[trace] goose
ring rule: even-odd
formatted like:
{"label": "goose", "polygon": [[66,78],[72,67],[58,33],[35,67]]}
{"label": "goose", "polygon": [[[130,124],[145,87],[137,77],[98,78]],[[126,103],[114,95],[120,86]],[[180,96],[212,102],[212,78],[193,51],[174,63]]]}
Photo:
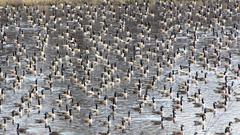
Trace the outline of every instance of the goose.
{"label": "goose", "polygon": [[54,109],[53,107],[51,112],[47,112],[48,118],[52,118],[52,120],[54,120],[56,115],[55,114],[55,107]]}
{"label": "goose", "polygon": [[45,99],[45,97],[44,90],[41,90],[41,94],[36,94],[36,97],[39,99]]}
{"label": "goose", "polygon": [[78,101],[77,104],[71,107],[73,108],[73,109],[78,111],[79,113],[81,109],[80,104]]}
{"label": "goose", "polygon": [[1,91],[0,94],[0,100],[4,100],[5,99],[5,95],[3,87],[0,91]]}
{"label": "goose", "polygon": [[142,113],[143,112],[142,103],[139,103],[139,106],[133,107],[131,108],[134,110],[140,113]]}
{"label": "goose", "polygon": [[111,101],[115,100],[116,103],[117,101],[117,92],[115,90],[114,95],[113,97],[109,97],[110,102]]}
{"label": "goose", "polygon": [[204,112],[195,113],[196,118],[197,117],[202,117],[200,118],[205,117],[206,117],[206,111],[207,111],[205,107],[203,111]]}
{"label": "goose", "polygon": [[0,112],[2,112],[2,100],[0,100]]}
{"label": "goose", "polygon": [[92,108],[91,111],[92,112],[96,114],[97,116],[99,113],[98,104],[95,104],[95,108]]}
{"label": "goose", "polygon": [[202,107],[202,109],[205,107],[204,103],[204,99],[202,98],[201,102],[197,102],[193,103],[194,105],[194,107]]}
{"label": "goose", "polygon": [[123,117],[124,121],[128,122],[129,125],[131,122],[131,115],[130,117],[131,113],[129,109],[128,114],[128,116],[127,117]]}
{"label": "goose", "polygon": [[66,114],[64,114],[64,118],[67,119],[69,119],[71,123],[72,119],[73,121],[72,109],[67,110],[70,112]]}
{"label": "goose", "polygon": [[116,128],[117,129],[119,129],[123,131],[124,132],[126,128],[125,124],[125,120],[123,118],[121,121],[121,124],[117,125]]}
{"label": "goose", "polygon": [[174,108],[172,111],[172,115],[168,116],[162,116],[163,120],[164,122],[164,120],[167,121],[173,121],[174,124],[176,121],[176,114]]}
{"label": "goose", "polygon": [[86,118],[84,119],[85,123],[89,125],[90,126],[91,126],[93,122],[92,118],[92,114],[93,113],[89,112],[88,118]]}
{"label": "goose", "polygon": [[152,110],[155,110],[156,108],[156,106],[155,97],[152,97],[152,102],[148,103],[149,106],[152,106]]}
{"label": "goose", "polygon": [[125,87],[123,92],[120,92],[116,94],[120,97],[124,97],[124,99],[127,99],[128,95],[126,88]]}
{"label": "goose", "polygon": [[30,106],[30,102],[27,103],[27,108],[24,108],[24,112],[28,114],[27,115],[29,118],[31,111],[32,113],[32,110]]}
{"label": "goose", "polygon": [[58,97],[59,98],[54,101],[59,105],[59,106],[60,108],[63,102],[62,97],[61,99],[61,94],[59,94]]}
{"label": "goose", "polygon": [[17,107],[24,108],[25,107],[24,98],[25,97],[21,97],[21,103],[14,103],[14,106]]}
{"label": "goose", "polygon": [[108,97],[109,96],[105,95],[103,100],[99,100],[98,103],[103,105],[107,106],[108,102],[108,100],[107,102]]}
{"label": "goose", "polygon": [[39,98],[37,99],[38,101],[37,100],[38,104],[37,105],[33,105],[33,106],[34,109],[38,109],[39,113],[42,109],[42,105],[40,99]]}
{"label": "goose", "polygon": [[152,113],[163,116],[163,110],[164,106],[160,106],[160,110],[159,111],[153,110]]}
{"label": "goose", "polygon": [[218,102],[219,103],[215,102],[213,103],[215,107],[215,108],[224,109],[226,112],[226,109],[227,101],[222,102],[224,103]]}
{"label": "goose", "polygon": [[20,106],[18,109],[18,111],[15,111],[14,109],[14,114],[15,116],[19,116],[21,118],[23,115],[23,110]]}
{"label": "goose", "polygon": [[195,120],[194,122],[194,126],[202,126],[203,131],[204,130],[205,120],[205,115],[202,115],[201,118],[201,120]]}
{"label": "goose", "polygon": [[109,126],[107,132],[98,132],[99,135],[110,135],[110,128]]}
{"label": "goose", "polygon": [[11,116],[4,116],[3,119],[10,120],[12,121],[12,125],[16,124],[15,123],[15,112],[14,109],[11,113]]}
{"label": "goose", "polygon": [[104,121],[103,124],[104,126],[111,127],[111,115],[108,115],[107,120],[108,121]]}
{"label": "goose", "polygon": [[4,129],[2,130],[6,131],[7,125],[7,120],[5,119],[3,119],[3,123],[0,123],[0,129]]}
{"label": "goose", "polygon": [[48,126],[49,131],[49,135],[60,135],[60,133],[55,131],[53,132],[51,128],[51,126]]}
{"label": "goose", "polygon": [[212,112],[215,116],[216,110],[216,103],[213,103],[213,108],[209,108],[205,107],[204,110],[207,112],[205,113],[209,112]]}
{"label": "goose", "polygon": [[173,131],[173,135],[184,135],[183,131],[184,131],[183,127],[184,129],[184,125],[181,125],[180,130],[181,131]]}
{"label": "goose", "polygon": [[35,123],[44,123],[46,128],[49,124],[48,125],[48,121],[47,112],[46,114],[45,112],[44,117],[43,119],[35,119]]}
{"label": "goose", "polygon": [[17,129],[17,134],[24,133],[24,134],[27,133],[27,129],[29,128],[20,128],[20,124],[18,122],[17,127],[16,131]]}

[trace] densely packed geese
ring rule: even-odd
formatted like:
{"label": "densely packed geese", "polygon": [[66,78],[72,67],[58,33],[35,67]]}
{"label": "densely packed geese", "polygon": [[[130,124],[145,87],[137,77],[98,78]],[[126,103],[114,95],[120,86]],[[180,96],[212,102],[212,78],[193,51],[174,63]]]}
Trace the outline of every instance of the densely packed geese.
{"label": "densely packed geese", "polygon": [[52,135],[69,133],[98,134],[104,135],[121,133],[130,134],[172,134],[176,135],[189,134],[239,134],[238,125],[240,121],[239,109],[240,93],[239,81],[240,75],[239,13],[240,2],[236,0],[224,0],[190,1],[179,2],[175,1],[157,1],[151,4],[148,0],[138,1],[130,1],[125,4],[107,0],[97,4],[85,3],[78,5],[71,5],[66,3],[46,6],[30,6],[24,5],[14,6],[6,5],[0,9],[0,22],[1,28],[0,35],[1,45],[0,52],[1,56],[0,77],[1,84],[0,95],[0,107],[1,113],[0,132],[23,134],[33,134],[48,133]]}

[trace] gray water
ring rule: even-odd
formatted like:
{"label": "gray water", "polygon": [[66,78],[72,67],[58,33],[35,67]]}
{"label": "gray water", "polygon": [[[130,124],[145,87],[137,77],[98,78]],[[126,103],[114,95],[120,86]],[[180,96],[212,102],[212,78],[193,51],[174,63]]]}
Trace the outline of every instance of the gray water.
{"label": "gray water", "polygon": [[[65,110],[65,103],[70,105],[69,101],[64,102],[61,108],[55,104],[55,99],[67,89],[67,85],[70,84],[70,89],[74,98],[74,102],[80,101],[81,112],[73,111],[73,121],[66,120],[62,117],[57,115],[54,121],[49,120],[49,124],[53,131],[57,131],[62,135],[96,134],[107,131],[107,127],[103,127],[103,122],[107,120],[107,116],[111,113],[110,105],[112,101],[108,101],[108,106],[99,105],[99,115],[93,115],[93,124],[90,128],[84,121],[91,109],[95,107],[95,103],[98,99],[91,97],[74,83],[69,80],[74,69],[77,73],[77,76],[80,82],[84,75],[84,69],[78,66],[80,64],[77,60],[82,55],[85,62],[88,55],[88,61],[94,61],[97,51],[86,48],[95,46],[88,36],[84,35],[79,29],[73,32],[72,29],[82,28],[76,23],[70,19],[74,17],[66,17],[64,12],[60,9],[56,10],[56,15],[62,19],[62,27],[58,21],[57,25],[57,31],[47,32],[42,26],[30,24],[27,20],[27,16],[31,12],[34,20],[38,21],[39,17],[32,6],[27,14],[25,9],[18,9],[18,14],[12,19],[17,21],[25,36],[19,39],[20,43],[26,47],[26,53],[19,56],[21,65],[18,69],[18,75],[22,75],[23,70],[27,68],[26,56],[30,57],[34,55],[34,51],[40,58],[40,48],[41,44],[36,43],[42,41],[44,36],[48,33],[49,37],[45,47],[46,62],[37,59],[37,75],[27,74],[21,83],[21,87],[17,88],[15,94],[11,88],[13,78],[8,76],[5,80],[1,82],[1,87],[5,89],[5,97],[0,117],[10,116],[12,110],[18,110],[18,108],[14,107],[14,103],[20,102],[21,96],[26,95],[32,86],[37,78],[39,93],[45,84],[45,77],[53,71],[49,67],[54,59],[58,55],[55,48],[57,42],[60,46],[59,53],[65,66],[64,73],[65,79],[53,79],[52,94],[49,90],[44,90],[46,97],[42,102],[43,106],[40,115],[34,108],[28,117],[25,113],[21,118],[17,116],[15,123],[20,123],[20,127],[27,128],[27,134],[49,134],[48,129],[42,124],[35,123],[35,120],[43,118],[45,112],[50,112],[52,108],[55,108],[57,114]],[[227,111],[217,108],[215,117],[211,112],[206,114],[205,128],[203,131],[200,126],[194,126],[193,121],[201,118],[195,118],[195,113],[201,112],[201,108],[195,108],[193,103],[187,101],[187,96],[183,94],[183,112],[176,111],[176,123],[164,121],[164,129],[159,125],[153,125],[152,120],[161,120],[160,116],[152,114],[152,108],[146,105],[141,114],[133,110],[132,107],[137,106],[139,99],[137,95],[132,92],[136,90],[135,83],[141,78],[143,85],[143,94],[149,82],[156,73],[157,68],[156,63],[156,57],[149,55],[149,62],[144,62],[144,67],[149,66],[149,72],[146,77],[141,77],[137,66],[139,60],[137,57],[133,65],[134,69],[130,82],[124,82],[123,78],[127,70],[130,66],[129,62],[124,62],[123,58],[116,53],[118,45],[122,49],[126,43],[128,49],[127,60],[134,56],[135,52],[132,47],[137,45],[140,40],[138,34],[142,30],[136,25],[140,23],[141,17],[136,12],[135,21],[130,19],[130,17],[126,17],[125,24],[129,29],[133,36],[133,40],[127,43],[119,42],[114,46],[113,39],[115,31],[118,29],[119,25],[118,21],[111,20],[112,16],[111,12],[101,6],[97,6],[97,16],[92,26],[94,31],[102,33],[100,23],[102,19],[101,17],[105,11],[107,19],[108,29],[107,36],[102,36],[103,40],[110,41],[111,51],[106,54],[106,48],[102,45],[100,40],[95,39],[98,48],[104,55],[108,54],[107,58],[112,63],[117,63],[117,69],[112,76],[115,77],[119,75],[121,79],[121,83],[104,89],[101,95],[101,99],[105,95],[112,97],[115,91],[122,92],[125,87],[128,93],[128,99],[118,97],[117,108],[112,125],[110,128],[111,134],[170,134],[174,131],[180,131],[180,124],[184,124],[184,134],[193,134],[196,132],[209,135],[219,132],[224,132],[224,128],[228,125],[229,121],[234,121],[234,118],[240,118],[239,114],[240,104],[235,100],[234,92],[240,92],[239,82],[239,76],[228,69],[227,75],[237,77],[229,80],[229,85],[233,80],[234,84],[232,88],[231,100],[227,102]],[[183,49],[184,44],[186,47],[186,54],[181,53],[180,57],[176,60],[171,69],[164,65],[164,71],[152,89],[148,91],[148,96],[156,98],[157,111],[162,104],[164,107],[164,115],[169,116],[172,111],[172,100],[168,97],[164,97],[160,94],[159,90],[163,89],[163,84],[167,84],[167,88],[173,87],[173,98],[176,97],[176,93],[179,85],[194,75],[197,70],[202,77],[207,71],[207,83],[201,82],[198,84],[189,83],[189,95],[194,94],[200,88],[206,107],[212,107],[212,103],[223,99],[220,95],[214,92],[219,85],[218,82],[223,82],[224,78],[217,78],[216,74],[224,71],[224,65],[218,66],[216,72],[203,69],[197,60],[196,64],[191,64],[191,71],[188,76],[184,75],[174,75],[175,81],[171,84],[165,81],[167,74],[172,70],[179,70],[179,65],[187,65],[187,60],[190,54],[189,43],[193,40],[184,34],[180,33],[176,35],[176,41],[172,45],[174,49],[169,52],[173,54],[178,48]],[[13,69],[16,64],[12,58],[12,54],[16,49],[16,45],[13,41],[19,33],[16,30],[16,24],[9,20],[14,13],[12,7],[8,8],[1,8],[1,24],[8,23],[8,28],[1,27],[7,34],[8,40],[4,43],[0,53],[1,57],[1,67],[4,73]],[[165,11],[156,7],[154,9],[155,18],[149,16],[143,21],[150,21],[152,25],[150,35],[150,40],[144,38],[145,44],[145,48],[141,49],[142,57],[146,58],[148,52],[148,48],[156,48],[155,34],[162,38],[166,38],[166,36],[158,31],[161,26],[156,22],[162,18],[158,14]],[[228,50],[221,50],[221,57],[228,57],[228,53],[232,51],[232,69],[236,69],[240,59],[240,38],[239,36],[233,40]],[[103,72],[107,62],[103,60],[99,60],[94,66],[91,76],[90,82],[87,86],[88,91],[93,87],[100,88],[101,73]],[[212,31],[203,31],[209,27],[203,25],[203,29],[195,32],[199,34],[196,46],[196,54],[202,51],[203,46],[210,43],[216,36],[212,35]],[[62,45],[70,44],[70,38],[66,37],[63,39],[56,37],[66,30],[67,21],[70,28],[69,34],[76,39],[76,44],[80,46],[81,53],[71,54],[72,51],[64,49]],[[84,19],[81,22],[84,27],[89,23],[90,18],[87,17],[87,11],[94,11],[85,5],[81,10],[68,9],[72,15],[82,14]],[[127,117],[128,110],[131,110],[131,115],[132,121],[130,125],[126,125],[126,130],[123,132],[115,127],[121,123],[122,117]],[[16,134],[16,124],[12,125],[10,121],[8,121],[7,131],[0,130],[0,133],[9,134]],[[49,29],[53,28],[54,22],[48,18],[53,9],[48,6],[39,8],[40,13],[44,8],[47,12],[47,20],[49,25]],[[239,123],[234,123],[232,129],[232,134],[240,134]],[[237,17],[232,22],[227,21],[226,25],[232,27],[233,22],[239,22],[238,14],[234,12],[230,14]],[[124,16],[123,10],[122,6],[116,7],[116,16]],[[73,61],[73,65],[67,65],[69,62],[65,57],[67,51],[70,58]],[[137,10],[130,6],[129,14],[133,13]],[[126,32],[120,32],[119,36],[126,37]],[[217,33],[221,34],[220,29],[216,24]],[[156,55],[161,57],[162,48]],[[37,100],[33,99],[32,105],[37,104]],[[40,68],[43,68],[43,74],[39,73]],[[41,40],[36,39],[39,32]],[[239,29],[233,32],[239,34]],[[5,60],[8,55],[9,63]],[[4,13],[3,10],[7,10],[8,14]],[[211,47],[208,52],[211,54]],[[65,12],[69,7],[65,7]],[[184,17],[180,22],[184,22]],[[89,49],[89,54],[85,51]],[[228,32],[227,28],[223,31]],[[144,34],[146,38],[148,34]],[[57,66],[61,67],[61,63]],[[149,98],[150,103],[152,98]]]}

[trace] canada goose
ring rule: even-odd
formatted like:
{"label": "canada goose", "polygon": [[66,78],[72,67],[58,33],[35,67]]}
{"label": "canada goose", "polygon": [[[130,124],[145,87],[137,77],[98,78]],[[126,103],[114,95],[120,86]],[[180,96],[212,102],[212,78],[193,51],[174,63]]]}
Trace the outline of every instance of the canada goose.
{"label": "canada goose", "polygon": [[69,113],[64,115],[65,120],[66,119],[69,119],[71,123],[73,119],[72,110],[72,109],[67,110],[69,111]]}
{"label": "canada goose", "polygon": [[116,128],[117,129],[123,130],[121,131],[124,132],[126,128],[125,124],[125,120],[123,118],[121,121],[121,124],[117,125]]}
{"label": "canada goose", "polygon": [[176,121],[176,116],[175,109],[172,110],[172,115],[168,116],[163,116],[162,115],[163,121],[165,120],[166,121],[173,121],[174,124]]}
{"label": "canada goose", "polygon": [[72,106],[73,109],[78,111],[78,113],[81,109],[79,101],[78,103],[77,101],[76,105]]}
{"label": "canada goose", "polygon": [[152,106],[152,110],[155,110],[156,108],[156,106],[155,97],[152,97],[152,102],[148,103],[149,106]]}
{"label": "canada goose", "polygon": [[115,90],[114,95],[113,97],[109,97],[110,102],[111,101],[115,100],[116,103],[117,101],[117,92]]}
{"label": "canada goose", "polygon": [[47,112],[46,114],[45,112],[44,117],[43,119],[37,119],[36,118],[35,123],[44,123],[46,128],[48,125],[48,121]]}
{"label": "canada goose", "polygon": [[164,129],[163,123],[163,119],[165,118],[161,117],[161,120],[153,120],[150,122],[154,125],[161,125],[161,128]]}
{"label": "canada goose", "polygon": [[53,132],[51,129],[50,125],[48,126],[47,126],[49,130],[49,135],[61,135],[59,133],[55,131]]}
{"label": "canada goose", "polygon": [[69,100],[73,98],[72,92],[68,89],[68,90],[63,93],[62,96],[67,100]]}
{"label": "canada goose", "polygon": [[59,98],[54,101],[59,105],[59,106],[60,108],[63,102],[61,96],[61,94],[59,94],[58,97]]}
{"label": "canada goose", "polygon": [[215,102],[213,103],[215,107],[215,108],[224,109],[226,112],[227,107],[226,109],[227,102],[226,104],[227,101],[225,99],[224,103],[220,103],[219,101],[219,103]]}
{"label": "canada goose", "polygon": [[131,122],[131,118],[132,119],[130,115],[131,115],[130,109],[128,112],[128,116],[127,117],[123,117],[123,118],[127,123],[128,121],[129,126]]}
{"label": "canada goose", "polygon": [[163,110],[164,106],[160,106],[160,110],[159,111],[153,110],[152,113],[163,116],[163,112],[164,114]]}
{"label": "canada goose", "polygon": [[194,105],[194,107],[202,107],[203,110],[205,108],[204,99],[202,98],[201,102],[197,102],[193,103]]}
{"label": "canada goose", "polygon": [[14,109],[13,113],[14,111],[14,116],[19,116],[21,118],[23,115],[23,110],[20,106],[18,110],[19,111],[15,111]]}
{"label": "canada goose", "polygon": [[44,100],[45,98],[44,90],[41,90],[41,94],[37,94],[36,96],[39,100],[40,99]]}
{"label": "canada goose", "polygon": [[226,127],[224,133],[215,133],[215,135],[231,135],[232,129],[231,130],[232,122],[229,122],[228,126]]}
{"label": "canada goose", "polygon": [[111,115],[108,115],[107,120],[108,121],[104,121],[103,125],[109,127],[111,127]]}
{"label": "canada goose", "polygon": [[2,100],[0,98],[0,113],[2,110]]}
{"label": "canada goose", "polygon": [[127,99],[128,95],[126,88],[124,88],[124,91],[117,94],[119,97],[124,97],[124,99]]}
{"label": "canada goose", "polygon": [[84,119],[85,123],[89,125],[90,126],[91,126],[93,122],[92,118],[92,114],[93,113],[89,112],[88,118]]}
{"label": "canada goose", "polygon": [[202,126],[203,131],[204,130],[205,122],[205,115],[202,115],[201,118],[201,120],[195,120],[194,122],[194,126]]}
{"label": "canada goose", "polygon": [[103,100],[99,100],[98,103],[103,105],[107,106],[108,102],[107,98],[108,100],[108,96],[106,95],[105,95]]}
{"label": "canada goose", "polygon": [[92,108],[91,111],[92,112],[96,114],[97,116],[99,113],[98,104],[95,104],[95,108]]}
{"label": "canada goose", "polygon": [[55,107],[54,109],[53,107],[51,112],[47,112],[48,118],[52,118],[52,120],[54,120],[56,115],[55,114]]}
{"label": "canada goose", "polygon": [[21,97],[21,103],[14,103],[15,108],[16,107],[19,107],[24,108],[25,106],[24,99],[25,98]]}
{"label": "canada goose", "polygon": [[4,88],[2,88],[0,94],[0,100],[4,100],[5,97]]}
{"label": "canada goose", "polygon": [[30,102],[27,103],[27,108],[24,108],[24,112],[28,114],[27,115],[29,118],[31,111],[32,113],[32,110],[30,106]]}
{"label": "canada goose", "polygon": [[33,105],[33,108],[38,110],[39,112],[39,114],[42,109],[42,105],[40,99],[39,98],[37,99],[38,101],[37,100],[38,104],[37,105]]}
{"label": "canada goose", "polygon": [[107,132],[98,132],[99,135],[110,135],[110,127],[108,127]]}
{"label": "canada goose", "polygon": [[134,110],[140,113],[142,113],[143,109],[142,107],[142,103],[139,103],[139,106],[133,107],[131,108]]}
{"label": "canada goose", "polygon": [[184,126],[185,125],[181,125],[180,130],[181,131],[173,131],[173,135],[183,135],[184,133],[183,134],[184,128],[183,130]]}
{"label": "canada goose", "polygon": [[17,129],[17,134],[24,133],[25,134],[26,133],[28,128],[20,128],[20,124],[18,122],[17,127],[16,131]]}
{"label": "canada goose", "polygon": [[4,129],[2,130],[6,131],[7,125],[6,121],[8,120],[4,119],[3,118],[3,123],[0,123],[0,129]]}

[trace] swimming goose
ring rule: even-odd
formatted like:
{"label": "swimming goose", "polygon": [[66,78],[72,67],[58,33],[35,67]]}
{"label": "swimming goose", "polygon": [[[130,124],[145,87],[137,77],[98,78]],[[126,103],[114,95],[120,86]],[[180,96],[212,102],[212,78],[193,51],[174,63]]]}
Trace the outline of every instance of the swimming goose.
{"label": "swimming goose", "polygon": [[162,115],[163,121],[165,120],[166,121],[173,121],[174,124],[176,121],[176,116],[175,109],[172,110],[172,115],[168,116],[163,116]]}
{"label": "swimming goose", "polygon": [[35,123],[44,123],[46,128],[49,124],[48,125],[48,121],[47,112],[46,114],[45,112],[44,117],[43,119],[35,119]]}
{"label": "swimming goose", "polygon": [[36,98],[44,100],[45,98],[44,90],[41,90],[41,94],[36,93],[38,94],[36,94]]}
{"label": "swimming goose", "polygon": [[61,134],[55,131],[53,132],[50,126],[50,125],[47,126],[49,130],[49,135],[59,135]]}
{"label": "swimming goose", "polygon": [[205,122],[205,115],[202,115],[201,118],[201,120],[194,120],[194,126],[202,126],[203,131],[204,130]]}
{"label": "swimming goose", "polygon": [[217,102],[219,103],[215,102],[213,103],[215,107],[215,108],[224,109],[226,112],[226,108],[227,102],[226,99],[223,103],[221,102]]}
{"label": "swimming goose", "polygon": [[173,135],[184,135],[184,131],[183,133],[184,129],[183,130],[184,126],[185,125],[181,125],[180,130],[181,131],[173,131]]}
{"label": "swimming goose", "polygon": [[117,129],[123,130],[121,131],[124,132],[126,128],[125,124],[125,120],[123,118],[121,121],[121,124],[117,125],[116,128]]}
{"label": "swimming goose", "polygon": [[124,99],[127,99],[128,95],[126,88],[125,87],[123,92],[121,92],[117,93],[117,96],[122,97],[124,97]]}
{"label": "swimming goose", "polygon": [[148,103],[146,103],[150,106],[152,106],[152,110],[155,110],[156,108],[156,106],[155,97],[152,97],[152,102]]}
{"label": "swimming goose", "polygon": [[73,119],[72,110],[72,109],[67,110],[70,112],[66,114],[64,114],[64,118],[67,119],[71,120],[70,121],[71,123]]}
{"label": "swimming goose", "polygon": [[52,120],[54,120],[56,115],[55,114],[55,107],[54,109],[53,107],[51,112],[47,112],[48,118],[52,118]]}
{"label": "swimming goose", "polygon": [[42,109],[42,105],[40,99],[38,97],[37,102],[38,104],[37,105],[33,105],[33,108],[38,110],[39,112],[39,114]]}
{"label": "swimming goose", "polygon": [[107,106],[108,102],[107,98],[108,100],[108,96],[106,95],[105,95],[103,100],[99,100],[98,103],[103,105]]}
{"label": "swimming goose", "polygon": [[131,108],[134,110],[140,113],[142,113],[143,112],[142,103],[139,103],[139,106],[133,107]]}
{"label": "swimming goose", "polygon": [[23,110],[20,106],[18,110],[19,111],[15,111],[14,109],[14,116],[19,116],[21,118],[23,115]]}
{"label": "swimming goose", "polygon": [[0,129],[4,129],[2,130],[6,131],[7,125],[7,120],[5,119],[3,119],[3,123],[0,123]]}
{"label": "swimming goose", "polygon": [[88,118],[84,119],[85,123],[89,125],[90,126],[91,126],[93,122],[92,118],[92,114],[93,113],[89,112]]}
{"label": "swimming goose", "polygon": [[59,105],[59,106],[60,108],[63,102],[62,97],[61,99],[61,94],[59,94],[58,97],[59,98],[54,101]]}
{"label": "swimming goose", "polygon": [[96,114],[97,116],[99,113],[98,104],[95,104],[95,108],[92,108],[91,111],[92,112]]}
{"label": "swimming goose", "polygon": [[128,121],[129,126],[131,122],[131,115],[130,117],[131,113],[129,109],[128,114],[128,116],[127,117],[123,117],[123,118],[127,123]]}
{"label": "swimming goose", "polygon": [[78,101],[74,106],[72,106],[73,109],[78,111],[78,113],[81,109],[80,104]]}
{"label": "swimming goose", "polygon": [[107,119],[108,120],[103,122],[103,126],[111,127],[111,115],[108,115]]}
{"label": "swimming goose", "polygon": [[17,127],[16,131],[17,129],[17,134],[23,133],[23,134],[27,133],[27,129],[29,128],[20,128],[20,124],[18,122]]}
{"label": "swimming goose", "polygon": [[19,107],[24,108],[25,107],[24,98],[25,97],[21,97],[21,103],[14,103],[15,108],[16,107]]}

